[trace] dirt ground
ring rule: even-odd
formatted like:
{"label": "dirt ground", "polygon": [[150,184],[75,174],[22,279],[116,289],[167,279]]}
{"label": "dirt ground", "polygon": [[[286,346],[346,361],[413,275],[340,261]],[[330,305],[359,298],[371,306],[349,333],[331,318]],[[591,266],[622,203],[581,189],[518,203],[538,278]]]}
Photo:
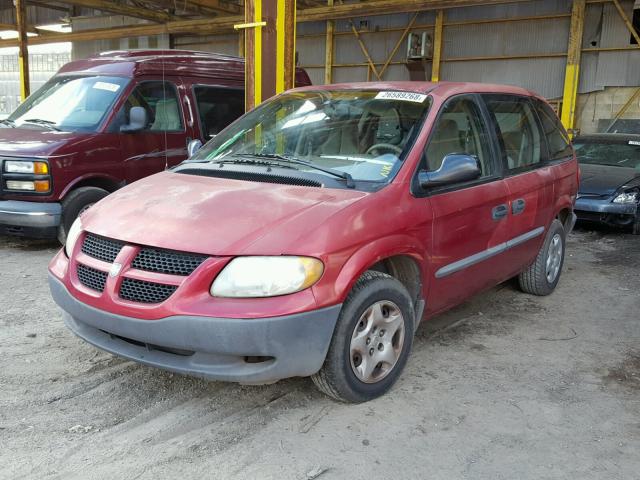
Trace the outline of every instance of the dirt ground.
{"label": "dirt ground", "polygon": [[570,235],[564,272],[558,290],[550,297],[541,298],[520,294],[510,281],[421,326],[407,368],[395,388],[382,399],[356,406],[337,403],[318,393],[308,379],[293,379],[261,387],[209,382],[167,373],[113,357],[79,340],[64,327],[60,313],[49,296],[45,267],[57,248],[55,244],[0,237],[0,478],[5,479],[193,479],[466,479],[640,479],[640,238],[622,233],[581,229]]}

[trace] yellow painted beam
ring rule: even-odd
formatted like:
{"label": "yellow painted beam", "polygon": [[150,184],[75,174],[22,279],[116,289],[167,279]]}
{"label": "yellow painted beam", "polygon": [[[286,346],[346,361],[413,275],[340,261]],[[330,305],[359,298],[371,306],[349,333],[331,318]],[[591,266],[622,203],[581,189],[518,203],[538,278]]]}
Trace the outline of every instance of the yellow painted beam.
{"label": "yellow painted beam", "polygon": [[432,67],[431,82],[437,82],[440,80],[440,73],[442,49],[443,28],[444,20],[444,10],[437,10],[436,19],[434,29],[433,55],[432,58]]}
{"label": "yellow painted beam", "polygon": [[576,109],[578,88],[579,84],[580,64],[584,26],[584,20],[586,4],[585,0],[574,0],[572,10],[569,37],[568,42],[567,61],[565,75],[561,116],[561,120],[564,127],[571,134],[575,126]]}
{"label": "yellow painted beam", "polygon": [[636,41],[637,44],[640,45],[640,37],[635,29],[632,24],[627,15],[624,11],[619,1],[617,0],[612,0],[619,14],[625,25],[629,31]]}
{"label": "yellow painted beam", "polygon": [[29,63],[27,37],[27,25],[25,5],[25,0],[15,0],[16,16],[16,20],[18,31],[18,39],[19,43],[18,48],[18,60],[20,83],[20,92],[21,100],[24,101],[30,94]]}

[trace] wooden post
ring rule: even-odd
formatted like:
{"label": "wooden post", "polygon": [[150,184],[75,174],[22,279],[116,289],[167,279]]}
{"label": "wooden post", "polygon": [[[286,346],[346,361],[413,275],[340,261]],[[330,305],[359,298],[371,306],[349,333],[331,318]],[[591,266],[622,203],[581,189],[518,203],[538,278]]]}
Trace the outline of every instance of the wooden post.
{"label": "wooden post", "polygon": [[245,0],[245,23],[233,26],[236,30],[245,29],[245,107],[247,111],[259,105],[262,101],[294,86],[295,74],[295,0]]}
{"label": "wooden post", "polygon": [[584,28],[585,0],[574,0],[572,8],[571,20],[568,47],[567,61],[565,75],[561,116],[562,124],[569,133],[574,129],[577,97],[579,81],[579,74],[583,32]]}
{"label": "wooden post", "polygon": [[16,14],[16,21],[18,29],[18,39],[19,43],[18,48],[18,61],[20,80],[20,90],[21,100],[23,101],[30,95],[29,63],[27,37],[27,23],[25,5],[25,0],[15,0]]}
{"label": "wooden post", "polygon": [[[324,84],[332,84],[332,79],[334,52],[334,40],[335,20],[328,20],[326,23],[325,55],[325,71]],[[327,4],[329,7],[333,7],[334,1],[332,0],[327,0]]]}
{"label": "wooden post", "polygon": [[438,82],[440,79],[440,71],[441,61],[444,15],[444,10],[437,10],[436,19],[434,29],[434,41],[433,48],[432,69],[431,82]]}

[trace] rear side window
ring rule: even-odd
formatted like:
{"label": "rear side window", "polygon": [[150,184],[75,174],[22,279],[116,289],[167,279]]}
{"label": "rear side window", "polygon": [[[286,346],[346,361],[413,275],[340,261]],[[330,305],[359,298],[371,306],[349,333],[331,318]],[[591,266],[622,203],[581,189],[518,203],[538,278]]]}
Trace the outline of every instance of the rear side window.
{"label": "rear side window", "polygon": [[482,119],[478,106],[472,96],[457,96],[449,99],[442,109],[434,126],[426,151],[427,170],[432,171],[438,170],[442,164],[444,157],[449,154],[460,153],[476,156],[481,166],[482,177],[494,175],[495,170],[488,147],[490,143],[488,131]]}
{"label": "rear side window", "polygon": [[557,160],[565,158],[573,154],[569,138],[565,130],[554,111],[546,103],[536,99],[534,102],[542,125],[542,128],[547,140],[549,151],[549,160]]}
{"label": "rear side window", "polygon": [[520,97],[492,95],[484,96],[488,109],[494,120],[496,132],[501,148],[504,161],[509,171],[519,171],[534,168],[540,164],[543,158],[542,154],[543,140],[533,108],[527,99]]}
{"label": "rear side window", "polygon": [[242,90],[226,89],[222,88],[199,85],[193,88],[201,127],[203,135],[207,140],[216,135],[232,122],[244,113],[244,93]]}

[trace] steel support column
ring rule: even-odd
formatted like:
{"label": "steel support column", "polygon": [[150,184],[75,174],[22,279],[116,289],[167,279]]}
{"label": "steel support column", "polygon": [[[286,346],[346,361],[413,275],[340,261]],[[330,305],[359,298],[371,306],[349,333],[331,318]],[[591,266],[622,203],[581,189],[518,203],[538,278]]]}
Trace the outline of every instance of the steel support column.
{"label": "steel support column", "polygon": [[575,123],[578,87],[579,83],[579,75],[585,12],[585,0],[574,0],[572,10],[568,46],[567,61],[565,75],[561,116],[562,125],[570,132],[574,129]]}
{"label": "steel support column", "polygon": [[443,27],[444,21],[444,10],[437,10],[436,19],[434,29],[433,54],[432,61],[432,67],[431,82],[437,82],[440,80],[440,72],[442,48]]}
{"label": "steel support column", "polygon": [[30,95],[29,63],[27,37],[27,23],[25,5],[25,0],[15,0],[16,14],[16,20],[18,31],[18,61],[20,80],[20,90],[21,100],[23,101]]}
{"label": "steel support column", "polygon": [[247,111],[258,105],[264,100],[273,96],[294,86],[295,72],[295,0],[245,0],[245,23],[233,27],[245,30],[245,107]]}

